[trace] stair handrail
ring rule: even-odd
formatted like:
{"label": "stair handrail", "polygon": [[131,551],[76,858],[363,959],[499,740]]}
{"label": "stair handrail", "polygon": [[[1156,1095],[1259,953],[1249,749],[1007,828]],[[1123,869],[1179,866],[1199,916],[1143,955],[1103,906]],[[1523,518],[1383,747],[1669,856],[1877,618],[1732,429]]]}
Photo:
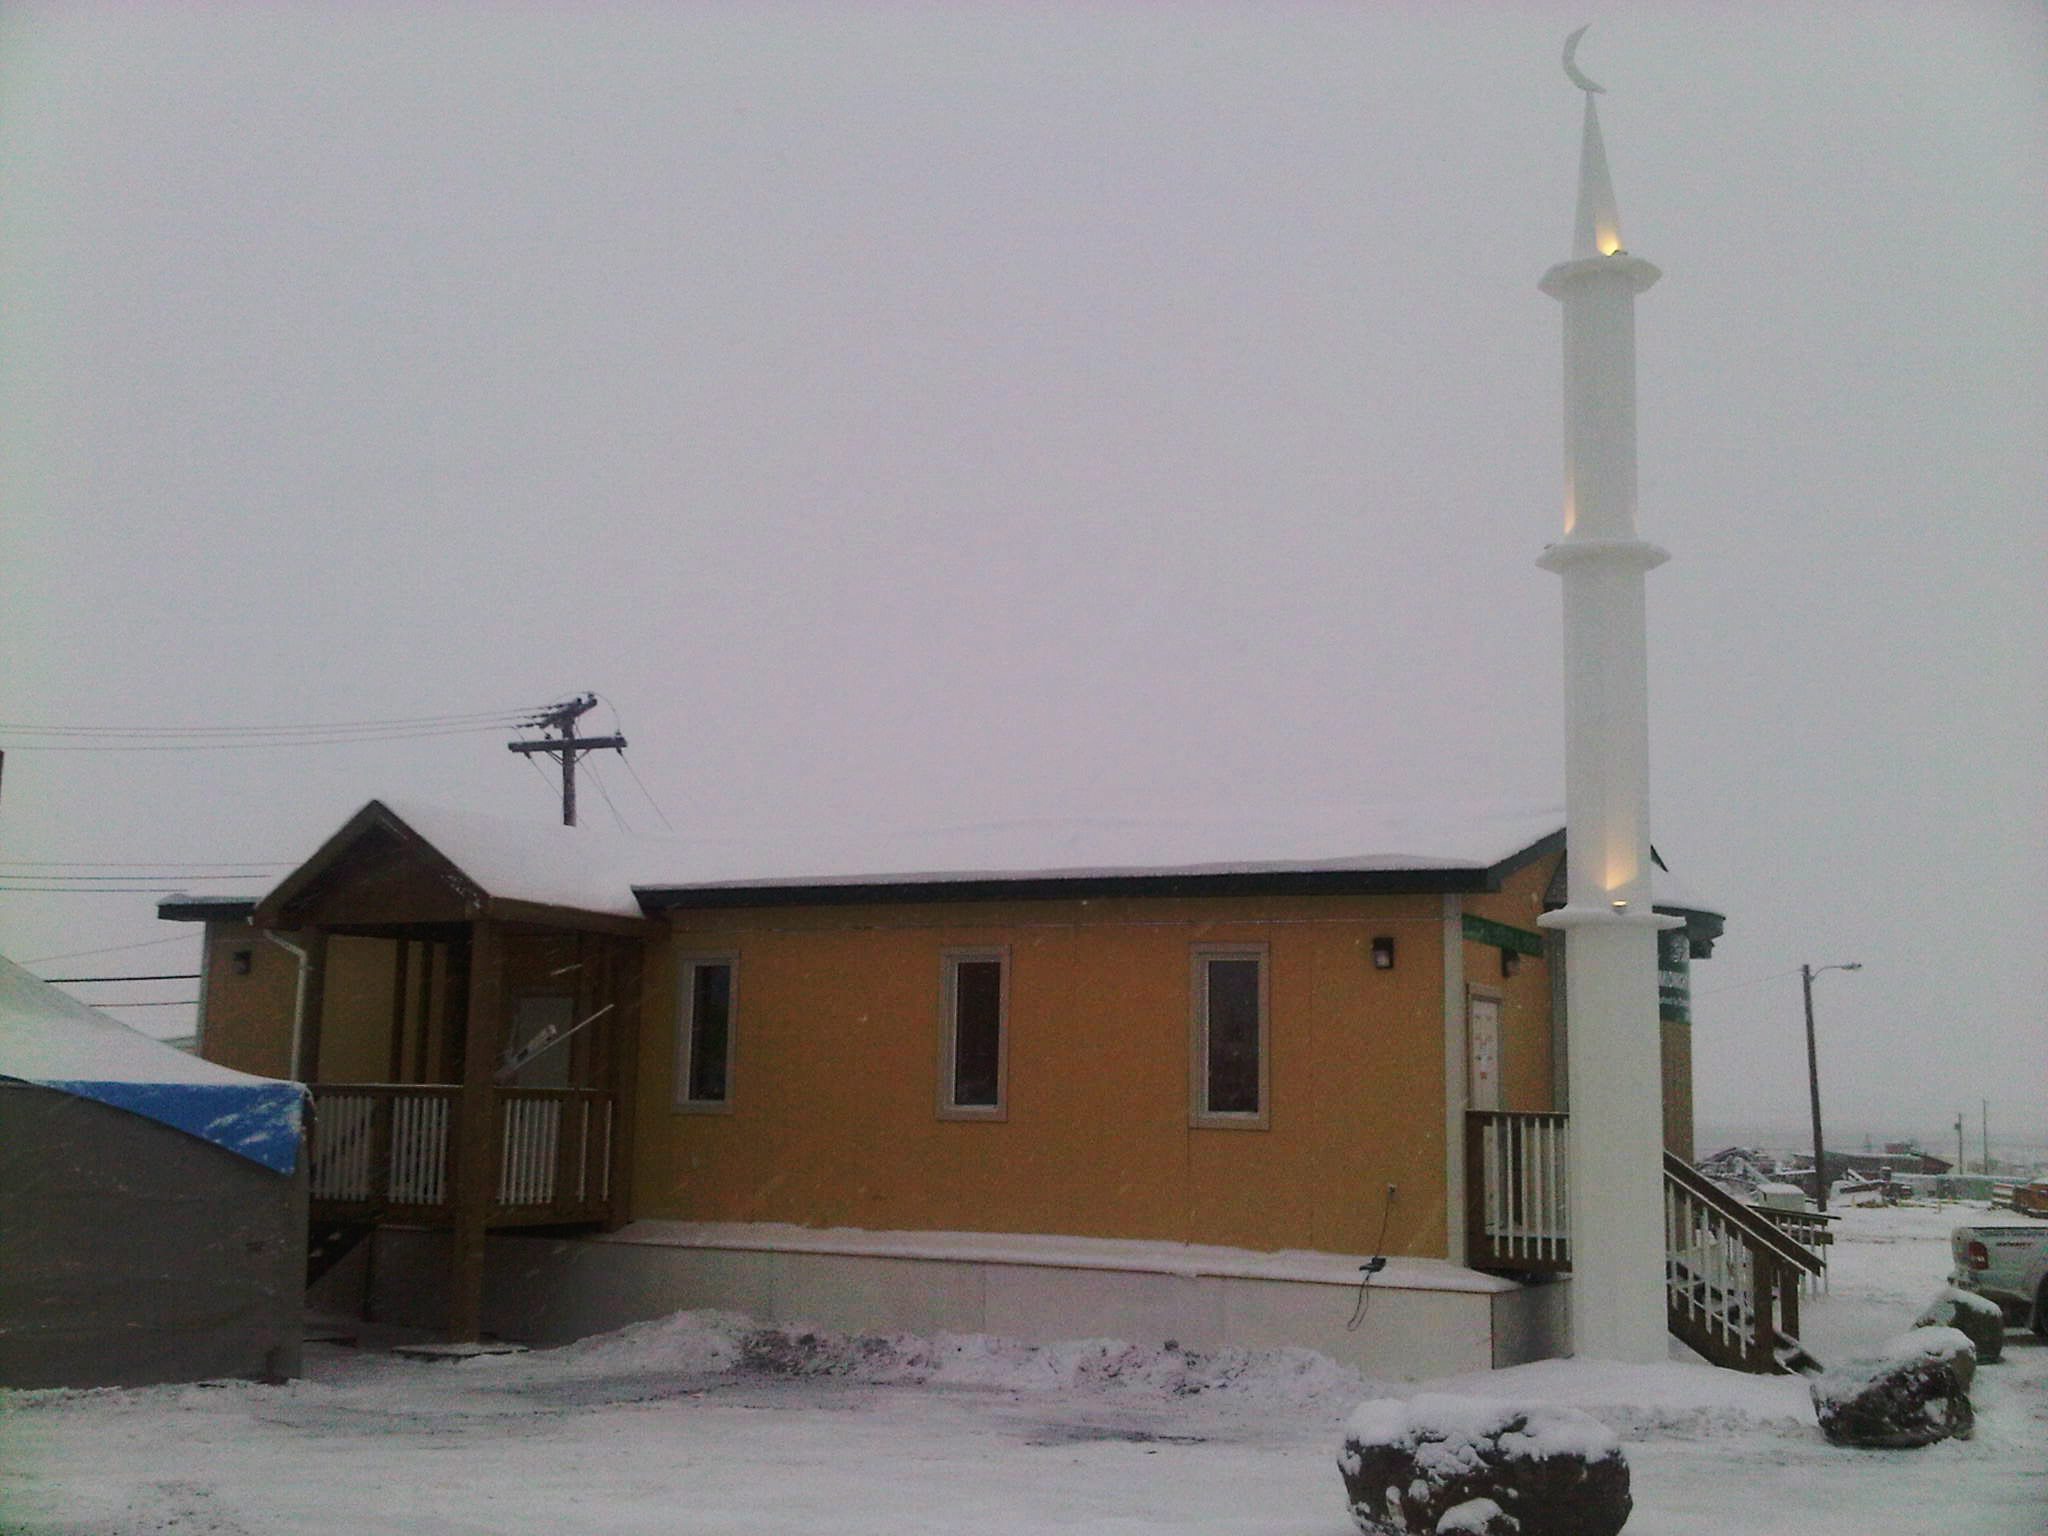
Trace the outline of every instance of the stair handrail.
{"label": "stair handrail", "polygon": [[1769,1221],[1756,1215],[1752,1208],[1732,1197],[1682,1159],[1667,1150],[1663,1153],[1666,1178],[1709,1206],[1752,1240],[1755,1246],[1766,1249],[1783,1262],[1807,1273],[1820,1274],[1825,1263],[1810,1250],[1787,1237]]}

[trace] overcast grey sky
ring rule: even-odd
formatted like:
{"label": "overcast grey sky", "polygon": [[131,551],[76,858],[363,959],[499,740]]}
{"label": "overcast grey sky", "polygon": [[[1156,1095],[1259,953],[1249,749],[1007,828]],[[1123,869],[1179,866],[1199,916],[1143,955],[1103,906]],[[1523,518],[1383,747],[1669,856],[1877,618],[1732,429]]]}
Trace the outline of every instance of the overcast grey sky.
{"label": "overcast grey sky", "polygon": [[[1532,562],[1559,527],[1559,314],[1534,281],[1568,253],[1580,105],[1557,66],[1577,6],[927,5],[11,7],[0,25],[1,721],[82,725],[280,724],[490,711],[594,687],[616,703],[639,772],[683,833],[1150,814],[1228,817],[1270,807],[1430,795],[1560,799],[1558,583]],[[1628,244],[1667,274],[1639,305],[1644,532],[1675,555],[1651,580],[1655,826],[1666,858],[1730,914],[1727,940],[1695,976],[1700,1119],[1715,1128],[1803,1126],[1798,963],[1864,962],[1819,984],[1831,1120],[1932,1135],[1989,1096],[1994,1132],[2044,1144],[2042,965],[2048,929],[2048,564],[2042,495],[2048,458],[2048,25],[2035,5],[1631,6],[1600,17],[1579,58],[1597,80]],[[377,793],[547,818],[550,793],[491,733],[282,752],[6,752],[0,859],[288,860]],[[0,950],[32,957],[164,937],[148,895],[0,892]],[[79,963],[178,970],[191,938]],[[598,765],[629,823],[658,826],[630,779]]]}

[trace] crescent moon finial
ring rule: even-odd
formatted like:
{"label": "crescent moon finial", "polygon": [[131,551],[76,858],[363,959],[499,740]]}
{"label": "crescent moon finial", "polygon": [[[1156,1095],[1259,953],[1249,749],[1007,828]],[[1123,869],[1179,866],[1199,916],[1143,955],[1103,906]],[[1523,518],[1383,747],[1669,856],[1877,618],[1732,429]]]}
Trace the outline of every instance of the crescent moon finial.
{"label": "crescent moon finial", "polygon": [[1589,22],[1570,34],[1565,43],[1563,53],[1563,67],[1571,82],[1578,88],[1587,93],[1604,93],[1604,88],[1585,75],[1578,67],[1575,60],[1576,51],[1583,37],[1590,27]]}

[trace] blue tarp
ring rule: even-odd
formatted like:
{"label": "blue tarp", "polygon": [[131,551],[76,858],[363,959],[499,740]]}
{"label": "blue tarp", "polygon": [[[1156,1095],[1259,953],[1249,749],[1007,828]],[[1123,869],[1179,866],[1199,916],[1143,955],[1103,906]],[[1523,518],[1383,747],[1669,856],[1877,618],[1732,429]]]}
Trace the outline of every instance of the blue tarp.
{"label": "blue tarp", "polygon": [[48,1080],[40,1086],[107,1104],[186,1132],[286,1175],[294,1170],[300,1145],[304,1088],[294,1083],[277,1082],[248,1087],[238,1085]]}
{"label": "blue tarp", "polygon": [[249,1075],[190,1056],[150,1038],[64,994],[0,956],[0,1076],[92,1100],[157,1121],[283,1174],[296,1167],[307,1090],[300,1084]]}

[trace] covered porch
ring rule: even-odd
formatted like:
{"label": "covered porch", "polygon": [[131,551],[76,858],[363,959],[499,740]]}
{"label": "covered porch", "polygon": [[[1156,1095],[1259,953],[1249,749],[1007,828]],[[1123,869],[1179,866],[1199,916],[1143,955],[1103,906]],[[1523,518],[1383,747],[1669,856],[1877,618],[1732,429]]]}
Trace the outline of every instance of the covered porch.
{"label": "covered porch", "polygon": [[296,956],[299,971],[292,1030],[294,1074],[313,1091],[309,1170],[313,1252],[333,1259],[378,1225],[438,1227],[449,1231],[447,1331],[451,1341],[475,1341],[481,1329],[485,1236],[494,1228],[609,1230],[626,1220],[633,1078],[645,941],[654,926],[636,915],[541,903],[489,888],[488,860],[464,859],[460,836],[427,835],[381,804],[372,803],[256,907],[248,920]]}

